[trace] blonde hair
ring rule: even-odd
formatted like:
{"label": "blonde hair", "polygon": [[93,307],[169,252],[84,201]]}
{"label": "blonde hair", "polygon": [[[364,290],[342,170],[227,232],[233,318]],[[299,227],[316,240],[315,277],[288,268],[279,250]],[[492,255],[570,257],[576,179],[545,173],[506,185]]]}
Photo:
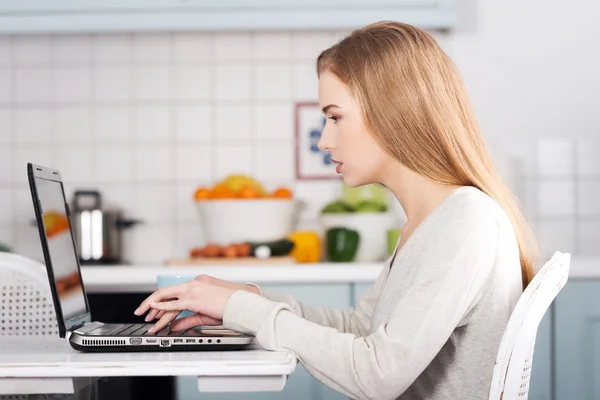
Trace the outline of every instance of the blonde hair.
{"label": "blonde hair", "polygon": [[316,66],[318,76],[324,71],[330,71],[346,84],[359,101],[367,128],[385,151],[412,170],[432,180],[446,184],[477,187],[499,203],[511,220],[519,246],[523,289],[534,277],[534,265],[539,256],[537,243],[515,197],[496,171],[480,130],[461,77],[453,62],[441,49],[431,35],[413,26],[391,21],[381,21],[354,31],[348,36],[319,55]]}

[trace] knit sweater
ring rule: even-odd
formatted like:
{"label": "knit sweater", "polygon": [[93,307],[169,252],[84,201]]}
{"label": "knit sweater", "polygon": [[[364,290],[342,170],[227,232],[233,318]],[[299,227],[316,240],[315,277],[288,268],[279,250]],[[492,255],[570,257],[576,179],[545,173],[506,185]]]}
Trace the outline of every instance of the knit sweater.
{"label": "knit sweater", "polygon": [[227,328],[254,335],[261,346],[270,350],[287,350],[294,353],[309,373],[324,384],[354,399],[448,400],[487,399],[493,368],[501,337],[510,315],[522,291],[519,252],[514,230],[506,213],[492,198],[472,186],[455,189],[425,218],[394,257],[389,257],[375,282],[359,300],[355,308],[341,310],[301,304],[291,296],[262,290],[260,295],[238,290],[230,297],[224,312],[223,325]]}

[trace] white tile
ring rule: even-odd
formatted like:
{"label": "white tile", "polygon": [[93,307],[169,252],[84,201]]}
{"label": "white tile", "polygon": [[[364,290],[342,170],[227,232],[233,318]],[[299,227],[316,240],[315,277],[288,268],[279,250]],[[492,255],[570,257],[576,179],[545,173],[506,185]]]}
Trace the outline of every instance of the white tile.
{"label": "white tile", "polygon": [[91,77],[91,72],[89,68],[62,68],[54,70],[54,82],[55,100],[60,103],[69,102],[85,102],[91,100],[91,90],[92,86]]}
{"label": "white tile", "polygon": [[165,260],[172,256],[173,240],[173,226],[164,224],[143,224],[131,230],[131,245],[125,249],[124,256],[130,262],[136,264],[144,264],[156,265],[164,263]]}
{"label": "white tile", "polygon": [[46,66],[50,64],[51,58],[51,51],[50,36],[36,35],[19,35],[12,38],[12,56],[13,64],[17,66],[29,66],[33,65]]}
{"label": "white tile", "polygon": [[600,220],[596,219],[595,220],[585,221],[579,221],[577,227],[578,251],[578,255],[585,256],[600,256]]}
{"label": "white tile", "polygon": [[543,217],[558,216],[570,216],[575,214],[575,184],[571,181],[539,181],[537,197],[538,215]]}
{"label": "white tile", "polygon": [[295,180],[294,155],[294,147],[292,143],[281,145],[269,145],[271,146],[262,145],[256,147],[256,177],[260,180],[281,180],[283,183]]}
{"label": "white tile", "polygon": [[205,236],[203,235],[201,227],[198,222],[195,223],[189,222],[176,225],[175,240],[173,251],[173,257],[183,257],[181,258],[189,257],[190,250],[196,247],[204,246],[206,242]]}
{"label": "white tile", "polygon": [[253,175],[253,162],[252,151],[249,146],[218,146],[213,154],[216,153],[215,168],[215,174],[214,179],[219,180],[230,174],[240,174]]}
{"label": "white tile", "polygon": [[213,92],[213,80],[214,68],[205,66],[182,66],[173,68],[174,90],[174,99],[179,100],[208,100],[212,98]]}
{"label": "white tile", "polygon": [[135,98],[138,100],[168,100],[171,96],[171,87],[170,72],[169,68],[165,66],[153,67],[138,66],[133,70],[134,80],[134,88]]}
{"label": "white tile", "polygon": [[215,57],[217,62],[230,61],[236,61],[249,60],[251,57],[252,51],[250,35],[243,33],[222,33],[220,32],[215,35]]}
{"label": "white tile", "polygon": [[11,111],[7,108],[0,108],[0,146],[7,144],[11,141]]}
{"label": "white tile", "polygon": [[132,170],[132,152],[130,148],[126,147],[96,147],[95,156],[95,169],[96,180],[99,182],[127,182],[131,180],[133,175]]}
{"label": "white tile", "polygon": [[16,109],[13,114],[14,120],[13,142],[18,143],[51,143],[53,139],[53,135],[52,128],[54,115],[49,109]]}
{"label": "white tile", "polygon": [[168,180],[172,178],[171,154],[169,148],[156,146],[137,146],[134,150],[134,176],[137,181],[157,181]]}
{"label": "white tile", "polygon": [[211,119],[212,115],[210,106],[196,105],[190,105],[188,106],[178,106],[175,110],[175,114],[176,136],[178,140],[188,142],[209,142],[211,135]]}
{"label": "white tile", "polygon": [[0,242],[4,243],[4,244],[9,246],[12,249],[14,241],[14,233],[12,227],[12,225],[6,225],[4,226],[0,226]]}
{"label": "white tile", "polygon": [[135,197],[133,191],[133,186],[129,183],[100,183],[93,186],[101,192],[103,205],[107,208],[112,208],[110,209],[118,208],[122,210],[126,218],[137,218],[138,216],[135,207]]}
{"label": "white tile", "polygon": [[0,66],[9,66],[11,63],[11,37],[9,36],[2,36],[4,37],[0,37]]}
{"label": "white tile", "polygon": [[247,66],[217,66],[216,75],[216,89],[215,98],[218,100],[246,100],[251,98],[251,69]]}
{"label": "white tile", "polygon": [[133,58],[132,56],[133,52],[132,38],[130,34],[101,34],[93,36],[93,60],[96,65],[109,64],[126,64],[132,62]]}
{"label": "white tile", "polygon": [[96,142],[101,143],[123,142],[127,142],[131,140],[133,136],[132,127],[132,112],[130,108],[126,107],[97,107],[95,114],[95,132]]}
{"label": "white tile", "polygon": [[18,69],[14,71],[14,90],[15,102],[20,103],[45,102],[50,102],[53,98],[53,84],[51,70],[47,69],[39,69]]}
{"label": "white tile", "polygon": [[55,127],[54,138],[57,143],[84,143],[91,144],[94,136],[91,124],[91,112],[88,106],[70,106],[61,108],[54,109],[55,121]]}
{"label": "white tile", "polygon": [[165,64],[169,63],[171,56],[171,33],[136,33],[133,37],[133,50],[134,62],[141,65],[154,63],[159,64]]}
{"label": "white tile", "polygon": [[600,147],[600,140],[582,140],[577,142],[576,170],[578,175],[591,175],[600,176],[600,158],[598,155],[598,150]]}
{"label": "white tile", "polygon": [[209,180],[205,181],[196,181],[184,182],[176,184],[175,198],[176,220],[182,222],[195,222],[199,223],[199,218],[194,199],[194,194],[198,187],[203,186],[210,186]]}
{"label": "white tile", "polygon": [[329,180],[327,181],[300,181],[295,184],[295,198],[303,203],[299,217],[302,220],[306,220],[317,219],[323,206],[341,196],[342,184],[340,180]]}
{"label": "white tile", "polygon": [[250,108],[246,106],[228,106],[222,105],[217,107],[216,112],[215,134],[218,141],[226,141],[232,139],[249,139],[251,134],[251,121]]}
{"label": "white tile", "polygon": [[7,104],[11,102],[12,93],[11,82],[11,71],[7,68],[0,68],[0,103],[5,103]]}
{"label": "white tile", "polygon": [[91,55],[92,43],[90,35],[79,35],[60,35],[54,36],[54,58],[53,60],[55,65],[66,66],[89,65],[91,62]]}
{"label": "white tile", "polygon": [[294,141],[294,108],[291,103],[275,104],[264,104],[258,103],[255,108],[256,136],[260,139],[276,139]]}
{"label": "white tile", "polygon": [[12,154],[11,156],[12,151],[6,146],[0,146],[0,183],[7,183],[11,182],[12,174]]}
{"label": "white tile", "polygon": [[540,139],[537,143],[537,154],[538,166],[537,173],[543,176],[563,176],[572,174],[574,169],[573,164],[573,141],[566,139]]}
{"label": "white tile", "polygon": [[156,106],[150,105],[148,106],[138,106],[135,111],[136,130],[136,139],[140,142],[167,142],[171,135],[169,107],[163,106]]}
{"label": "white tile", "polygon": [[17,225],[30,222],[35,219],[34,211],[33,209],[31,195],[28,185],[24,184],[24,185],[13,186],[12,193],[13,206],[12,210],[13,214],[13,220]]}
{"label": "white tile", "polygon": [[214,58],[214,45],[213,36],[211,33],[199,32],[179,32],[174,34],[173,55],[176,64],[191,64],[210,63]]}
{"label": "white tile", "polygon": [[94,165],[93,158],[93,149],[90,147],[58,147],[55,151],[55,167],[60,170],[64,180],[73,183],[82,183],[87,184],[94,180],[94,173],[93,169]]}
{"label": "white tile", "polygon": [[539,241],[541,245],[541,252],[544,254],[550,254],[557,251],[573,253],[576,249],[575,236],[575,225],[574,221],[551,221],[539,221],[536,230]]}
{"label": "white tile", "polygon": [[212,150],[207,146],[191,146],[178,146],[176,149],[176,179],[179,181],[186,181],[186,180],[199,182],[210,180],[212,176],[211,172],[212,156]]}
{"label": "white tile", "polygon": [[0,226],[8,224],[12,222],[13,209],[12,206],[13,203],[12,200],[13,193],[8,186],[0,186],[0,210],[4,211],[0,213]]}
{"label": "white tile", "polygon": [[[24,222],[15,226],[15,241],[13,251],[17,254],[36,260],[43,263],[44,261],[39,235],[38,228],[29,224],[28,222]],[[35,218],[32,204],[30,200],[28,206],[30,209],[31,218]]]}
{"label": "white tile", "polygon": [[96,100],[104,101],[124,100],[128,100],[132,98],[132,84],[131,71],[129,67],[97,67],[94,72],[94,91]]}
{"label": "white tile", "polygon": [[293,58],[297,60],[303,60],[310,61],[314,63],[321,52],[336,42],[328,32],[294,32],[292,35],[292,44]]}
{"label": "white tile", "polygon": [[54,167],[54,156],[53,152],[49,150],[48,146],[42,147],[27,147],[21,148],[19,147],[12,151],[12,182],[15,184],[20,184],[27,185],[27,175],[26,168],[28,162],[49,167]]}
{"label": "white tile", "polygon": [[292,81],[291,79],[292,73],[290,65],[258,65],[255,70],[255,97],[260,100],[288,100],[291,98],[292,86]]}
{"label": "white tile", "polygon": [[136,217],[144,220],[144,222],[149,224],[172,221],[174,218],[174,191],[172,185],[153,185],[144,184],[136,186],[133,190],[134,196],[134,208],[136,213]]}
{"label": "white tile", "polygon": [[578,183],[578,211],[579,215],[592,216],[596,216],[600,217],[600,181],[582,181]]}
{"label": "white tile", "polygon": [[256,60],[288,60],[292,58],[292,36],[290,32],[259,32],[252,35],[253,55]]}
{"label": "white tile", "polygon": [[293,86],[292,91],[293,99],[297,101],[318,101],[318,80],[314,64],[295,64],[292,68],[292,78]]}

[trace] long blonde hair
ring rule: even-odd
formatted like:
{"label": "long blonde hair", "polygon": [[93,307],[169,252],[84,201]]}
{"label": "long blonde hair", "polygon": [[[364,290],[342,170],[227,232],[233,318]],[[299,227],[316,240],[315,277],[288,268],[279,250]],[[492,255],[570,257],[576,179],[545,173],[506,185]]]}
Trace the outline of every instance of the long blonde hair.
{"label": "long blonde hair", "polygon": [[391,21],[381,21],[354,31],[348,36],[319,55],[316,66],[318,76],[324,71],[330,71],[346,84],[360,103],[366,126],[384,150],[407,167],[432,180],[447,184],[477,187],[498,202],[508,215],[512,223],[519,247],[523,289],[534,277],[534,265],[539,256],[537,242],[520,209],[518,202],[497,172],[484,141],[460,74],[452,61],[441,49],[431,35],[413,26]]}

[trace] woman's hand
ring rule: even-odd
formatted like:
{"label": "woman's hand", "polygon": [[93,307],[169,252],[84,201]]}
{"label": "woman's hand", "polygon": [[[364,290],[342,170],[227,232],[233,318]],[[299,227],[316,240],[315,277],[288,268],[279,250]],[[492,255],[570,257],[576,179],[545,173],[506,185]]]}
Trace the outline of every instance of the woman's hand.
{"label": "woman's hand", "polygon": [[139,308],[135,311],[135,315],[141,315],[150,310],[145,319],[148,322],[155,319],[159,319],[157,323],[150,329],[149,333],[159,332],[179,315],[182,310],[189,310],[197,314],[179,319],[171,324],[171,330],[175,331],[189,329],[195,326],[204,325],[217,325],[221,324],[223,313],[230,296],[237,290],[245,290],[257,294],[258,290],[255,286],[233,283],[204,275],[200,275],[193,280],[184,284],[166,287],[158,290],[142,302]]}

